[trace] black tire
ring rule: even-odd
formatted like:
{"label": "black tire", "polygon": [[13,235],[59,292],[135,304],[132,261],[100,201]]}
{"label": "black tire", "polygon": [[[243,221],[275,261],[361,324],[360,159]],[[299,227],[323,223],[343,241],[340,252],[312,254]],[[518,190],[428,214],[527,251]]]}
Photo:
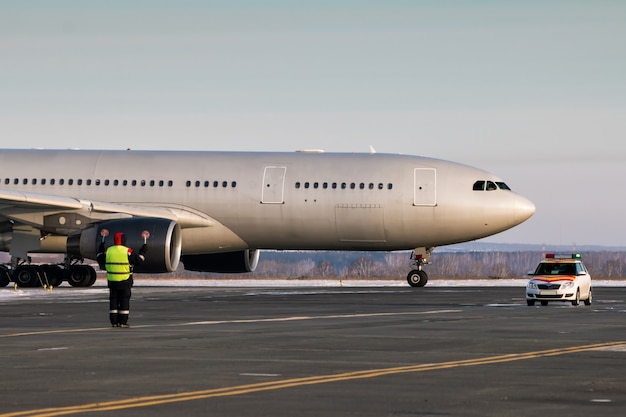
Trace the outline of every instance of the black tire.
{"label": "black tire", "polygon": [[580,303],[580,291],[578,288],[577,290],[575,299],[571,302],[573,306],[578,306]]}
{"label": "black tire", "polygon": [[589,292],[588,299],[584,300],[584,304],[587,306],[591,305],[592,303],[592,290],[590,287]]}
{"label": "black tire", "polygon": [[421,277],[421,279],[418,285],[418,287],[423,287],[427,284],[428,280],[428,276],[426,272],[422,270],[420,270],[419,273]]}
{"label": "black tire", "polygon": [[4,265],[0,265],[0,287],[6,287],[11,281],[11,276],[9,270]]}
{"label": "black tire", "polygon": [[41,284],[41,278],[38,271],[39,268],[29,265],[21,265],[16,268],[13,274],[13,280],[17,285],[19,287],[39,287]]}
{"label": "black tire", "polygon": [[94,285],[97,279],[97,275],[96,271],[93,267],[89,266],[86,266],[89,272],[89,281],[87,284],[88,287],[90,287]]}
{"label": "black tire", "polygon": [[536,300],[527,299],[527,305],[530,306],[534,306],[535,304],[535,302]]}
{"label": "black tire", "polygon": [[64,279],[64,270],[60,266],[56,265],[46,264],[41,266],[46,275],[49,286],[53,287],[57,287],[61,285]]}
{"label": "black tire", "polygon": [[407,280],[408,284],[412,287],[422,287],[426,285],[428,281],[428,276],[426,272],[421,270],[411,270],[407,276]]}
{"label": "black tire", "polygon": [[542,306],[546,306],[548,305],[548,301],[540,301],[540,302]]}
{"label": "black tire", "polygon": [[90,285],[92,279],[92,275],[89,269],[93,270],[94,269],[86,265],[72,265],[69,269],[67,276],[67,280],[70,285],[74,287],[86,287]]}

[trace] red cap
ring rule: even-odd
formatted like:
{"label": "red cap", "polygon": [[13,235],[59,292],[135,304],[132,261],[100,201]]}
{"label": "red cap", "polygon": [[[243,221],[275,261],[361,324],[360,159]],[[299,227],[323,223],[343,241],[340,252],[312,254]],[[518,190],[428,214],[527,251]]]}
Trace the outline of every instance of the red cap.
{"label": "red cap", "polygon": [[122,245],[123,243],[123,239],[124,233],[120,232],[116,232],[114,236],[114,244],[117,245]]}

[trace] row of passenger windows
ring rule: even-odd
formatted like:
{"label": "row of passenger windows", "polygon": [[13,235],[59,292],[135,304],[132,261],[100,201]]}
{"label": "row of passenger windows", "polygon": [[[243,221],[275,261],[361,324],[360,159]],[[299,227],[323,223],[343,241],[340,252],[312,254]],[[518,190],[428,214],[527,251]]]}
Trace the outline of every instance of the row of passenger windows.
{"label": "row of passenger windows", "polygon": [[[44,178],[40,179],[35,178],[31,179],[25,178],[21,179],[17,178],[4,178],[4,185],[14,184],[15,185],[38,185],[101,186],[130,186],[134,187],[138,186],[145,187],[173,187],[173,180],[143,180],[93,179],[58,179],[52,178],[48,179]],[[385,184],[381,183],[367,183],[325,182],[298,182],[295,183],[296,190],[302,188],[307,189],[311,188],[316,189],[365,189],[374,190],[393,189],[393,184],[389,183]],[[236,181],[230,181],[188,180],[185,187],[224,188],[234,188],[238,185]],[[475,191],[476,187],[477,182],[474,186]]]}
{"label": "row of passenger windows", "polygon": [[491,191],[499,189],[506,190],[512,190],[503,182],[497,182],[480,180],[473,183],[473,191]]}
{"label": "row of passenger windows", "polygon": [[[295,188],[299,190],[302,186],[305,189],[313,188],[314,189],[320,189],[318,188],[327,189],[329,188],[334,189],[338,188],[343,189],[351,188],[349,189],[359,189],[363,190],[367,188],[371,190],[377,189],[382,190],[386,187],[383,183],[378,183],[377,185],[373,183],[365,184],[367,183],[357,183],[359,184],[353,182],[349,183],[344,182],[340,183],[334,182],[330,183],[326,182],[321,183],[317,182],[312,183],[308,182],[300,183],[302,182],[295,182]],[[385,185],[388,190],[390,190],[394,187],[392,183],[389,183]]]}
{"label": "row of passenger windows", "polygon": [[[98,179],[93,180],[91,179],[57,179],[53,178],[49,179],[31,179],[25,178],[21,179],[17,178],[11,179],[5,177],[4,182],[5,185],[15,184],[13,185],[46,185],[93,186],[130,186],[134,187],[138,186],[145,187],[173,187],[173,180],[130,180],[106,179],[102,180]],[[220,187],[224,188],[229,187],[235,188],[237,184],[236,181],[197,181],[186,181],[186,187],[199,187],[203,186],[207,188],[211,187],[216,188]]]}
{"label": "row of passenger windows", "polygon": [[[217,188],[221,186],[222,188],[226,188],[229,186],[229,182],[227,181],[221,181],[223,182],[216,181],[210,182],[212,181],[201,181],[197,180],[193,182],[191,181],[187,181],[186,184],[187,187],[192,187],[193,184],[197,188],[202,187],[206,188],[210,188],[212,186],[213,188]],[[230,187],[235,188],[237,185],[236,181],[231,181],[233,182],[230,182]]]}

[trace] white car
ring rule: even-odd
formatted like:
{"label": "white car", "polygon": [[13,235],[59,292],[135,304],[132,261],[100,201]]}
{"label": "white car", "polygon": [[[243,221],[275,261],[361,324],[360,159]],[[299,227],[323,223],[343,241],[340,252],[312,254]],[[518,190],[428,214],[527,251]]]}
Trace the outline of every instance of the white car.
{"label": "white car", "polygon": [[583,263],[580,254],[573,254],[566,257],[553,254],[547,254],[545,259],[539,263],[534,273],[529,273],[532,277],[529,281],[526,288],[526,298],[528,306],[533,306],[537,300],[544,306],[550,301],[566,301],[571,302],[575,307],[582,299],[585,305],[591,305],[592,301],[592,292],[591,277]]}

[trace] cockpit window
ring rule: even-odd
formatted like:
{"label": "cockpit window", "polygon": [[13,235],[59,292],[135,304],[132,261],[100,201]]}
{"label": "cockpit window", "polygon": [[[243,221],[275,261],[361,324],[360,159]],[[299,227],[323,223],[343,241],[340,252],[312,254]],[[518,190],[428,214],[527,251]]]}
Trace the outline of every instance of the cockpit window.
{"label": "cockpit window", "polygon": [[474,182],[473,189],[475,191],[480,191],[484,190],[485,185],[485,181],[479,181],[481,180]]}
{"label": "cockpit window", "polygon": [[491,191],[499,189],[504,190],[512,190],[503,182],[495,181],[477,180],[473,185],[473,190],[476,191],[485,191],[483,190]]}
{"label": "cockpit window", "polygon": [[511,190],[510,187],[503,182],[496,182],[496,183],[498,187],[499,188],[503,190]]}

